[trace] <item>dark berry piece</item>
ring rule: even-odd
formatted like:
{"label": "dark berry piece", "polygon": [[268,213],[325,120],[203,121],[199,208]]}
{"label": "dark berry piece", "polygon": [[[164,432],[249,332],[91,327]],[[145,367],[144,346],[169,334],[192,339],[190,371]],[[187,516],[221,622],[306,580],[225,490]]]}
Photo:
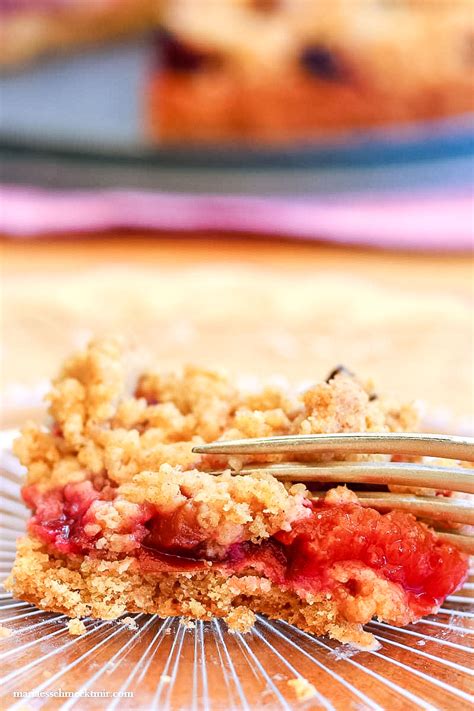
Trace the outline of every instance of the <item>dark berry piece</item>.
{"label": "dark berry piece", "polygon": [[316,77],[330,81],[341,81],[345,79],[347,74],[344,66],[337,54],[326,47],[322,45],[315,44],[305,47],[300,56],[300,62],[303,68],[309,73]]}
{"label": "dark berry piece", "polygon": [[158,37],[158,49],[160,58],[165,68],[180,72],[192,72],[199,71],[213,59],[209,54],[189,44],[184,42],[171,33],[162,31]]}
{"label": "dark berry piece", "polygon": [[338,365],[337,367],[330,372],[325,381],[327,383],[328,383],[338,375],[342,373],[348,376],[353,377],[354,377],[355,374],[343,365]]}

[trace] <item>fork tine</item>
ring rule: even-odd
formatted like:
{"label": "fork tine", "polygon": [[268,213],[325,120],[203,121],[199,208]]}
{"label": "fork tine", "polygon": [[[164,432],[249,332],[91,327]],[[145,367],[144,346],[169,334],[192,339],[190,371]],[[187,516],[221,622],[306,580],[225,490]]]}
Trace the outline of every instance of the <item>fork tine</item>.
{"label": "fork tine", "polygon": [[385,462],[332,462],[328,464],[315,464],[291,463],[275,464],[262,467],[254,466],[246,466],[237,473],[246,474],[253,474],[266,473],[271,474],[281,481],[308,482],[318,482],[380,484],[390,484],[430,488],[451,491],[457,491],[474,494],[474,471],[457,467],[432,466],[417,464]]}
{"label": "fork tine", "polygon": [[425,455],[469,461],[474,461],[474,438],[443,435],[438,434],[404,433],[354,433],[299,435],[220,441],[194,447],[192,452],[206,454],[247,455],[249,454],[258,455],[283,453],[292,454],[302,454],[328,452],[394,454],[421,456]]}
{"label": "fork tine", "polygon": [[436,530],[437,537],[454,546],[458,548],[464,552],[470,555],[474,555],[474,537],[472,536],[465,535]]}
{"label": "fork tine", "polygon": [[[474,525],[474,509],[471,502],[460,499],[453,500],[449,498],[437,497],[418,496],[411,494],[401,494],[389,492],[367,492],[355,491],[361,505],[381,510],[405,510],[415,515],[432,519],[445,520],[463,524]],[[327,492],[312,492],[311,498],[316,499],[324,498]]]}

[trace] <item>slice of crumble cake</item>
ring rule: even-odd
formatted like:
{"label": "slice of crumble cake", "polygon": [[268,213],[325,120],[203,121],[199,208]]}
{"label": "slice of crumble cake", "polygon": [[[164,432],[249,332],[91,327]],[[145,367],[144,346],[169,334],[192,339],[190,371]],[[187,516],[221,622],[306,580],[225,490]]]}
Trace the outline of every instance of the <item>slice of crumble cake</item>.
{"label": "slice of crumble cake", "polygon": [[203,142],[239,140],[274,143],[312,140],[316,136],[338,135],[375,126],[397,125],[469,113],[474,109],[473,58],[473,3],[457,0],[332,0],[325,2],[306,0],[162,0],[158,4],[160,29],[156,37],[158,63],[150,78],[148,97],[149,126],[157,140]]}
{"label": "slice of crumble cake", "polygon": [[[435,610],[466,578],[467,558],[408,513],[394,512],[383,514],[359,504],[356,495],[344,486],[330,488],[323,499],[313,502],[303,484],[283,484],[270,475],[239,475],[225,469],[226,459],[195,454],[191,450],[198,443],[224,438],[333,432],[413,430],[417,420],[412,406],[399,406],[378,396],[345,369],[337,369],[325,380],[295,397],[274,387],[244,395],[221,373],[189,367],[180,374],[146,373],[137,379],[130,394],[126,392],[124,365],[118,344],[99,340],[68,361],[53,384],[50,400],[51,423],[47,429],[29,423],[14,448],[28,472],[22,496],[32,512],[26,537],[19,541],[16,561],[7,585],[17,596],[46,609],[77,617],[114,618],[129,611],[207,619],[218,616],[239,632],[250,628],[257,612],[285,620],[315,634],[327,634],[340,641],[370,648],[375,639],[361,627],[373,617],[401,626]],[[258,457],[258,461],[277,461],[277,457]]]}

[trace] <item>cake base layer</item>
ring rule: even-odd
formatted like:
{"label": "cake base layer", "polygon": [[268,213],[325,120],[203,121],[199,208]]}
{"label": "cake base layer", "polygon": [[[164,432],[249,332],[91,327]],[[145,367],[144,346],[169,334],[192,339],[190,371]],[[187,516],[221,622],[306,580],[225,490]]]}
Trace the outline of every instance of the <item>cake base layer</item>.
{"label": "cake base layer", "polygon": [[[34,604],[40,608],[74,617],[90,616],[102,619],[114,619],[128,612],[155,614],[161,617],[181,615],[196,619],[209,620],[215,617],[223,618],[233,630],[244,632],[250,630],[257,612],[274,619],[282,619],[304,630],[317,635],[327,635],[343,643],[350,643],[362,648],[369,648],[375,644],[374,638],[361,627],[374,616],[396,624],[407,624],[416,618],[407,604],[405,593],[399,586],[384,579],[368,568],[358,572],[360,582],[356,590],[347,589],[343,597],[326,592],[301,596],[272,584],[270,580],[250,569],[231,576],[212,568],[210,564],[200,571],[159,573],[145,571],[136,558],[129,557],[118,561],[106,561],[91,557],[69,556],[65,558],[51,556],[42,543],[28,536],[18,543],[19,555],[6,585],[15,595]],[[345,583],[354,571],[345,565],[332,570]]]}
{"label": "cake base layer", "polygon": [[193,73],[166,71],[153,80],[149,89],[149,121],[152,135],[157,139],[173,141],[184,138],[195,141],[212,141],[238,138],[271,142],[289,139],[308,139],[320,135],[343,134],[354,130],[393,124],[401,124],[462,114],[474,110],[473,85],[468,76],[439,84],[430,82],[425,86],[391,86],[390,90],[382,91],[367,84],[339,83],[307,78],[297,72],[260,82],[234,75],[229,71],[218,69]]}

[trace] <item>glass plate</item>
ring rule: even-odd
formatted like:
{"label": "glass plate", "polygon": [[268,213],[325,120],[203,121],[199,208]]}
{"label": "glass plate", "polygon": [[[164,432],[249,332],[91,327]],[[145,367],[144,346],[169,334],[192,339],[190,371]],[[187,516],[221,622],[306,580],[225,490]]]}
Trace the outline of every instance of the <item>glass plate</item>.
{"label": "glass plate", "polygon": [[[324,638],[316,638],[283,622],[270,622],[261,616],[253,631],[245,635],[229,633],[221,621],[188,623],[176,617],[162,620],[155,616],[133,615],[137,628],[131,629],[119,621],[108,622],[86,619],[86,633],[79,637],[68,634],[65,616],[42,612],[4,592],[0,593],[0,624],[11,631],[11,635],[0,639],[0,708],[5,709],[92,709],[216,710],[283,709],[398,710],[415,709],[453,711],[470,707],[472,690],[474,639],[473,576],[462,590],[448,599],[439,613],[403,629],[372,621],[368,626],[382,645],[376,652],[359,652]],[[8,573],[14,557],[15,538],[24,530],[26,511],[19,497],[22,469],[10,452],[13,431],[0,433],[2,464],[0,504],[3,548],[0,560],[2,578]],[[316,688],[316,696],[299,702],[287,681],[300,677],[309,681]]]}
{"label": "glass plate", "polygon": [[469,183],[472,176],[474,149],[474,127],[472,115],[443,120],[366,130],[304,142],[268,147],[244,144],[192,145],[169,145],[149,142],[144,125],[144,82],[151,60],[149,42],[136,41],[47,62],[20,73],[0,77],[2,108],[0,131],[0,155],[3,181],[63,188],[110,187],[119,186],[204,192],[244,192],[252,194],[279,194],[329,192],[438,185],[442,187]]}

